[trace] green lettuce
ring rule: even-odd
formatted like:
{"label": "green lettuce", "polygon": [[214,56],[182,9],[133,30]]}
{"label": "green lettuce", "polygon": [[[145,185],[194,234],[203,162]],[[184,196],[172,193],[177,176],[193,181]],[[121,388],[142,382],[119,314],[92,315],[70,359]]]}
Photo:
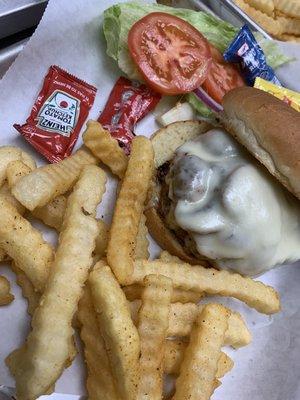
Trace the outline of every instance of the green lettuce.
{"label": "green lettuce", "polygon": [[185,97],[186,101],[188,101],[193,108],[203,117],[208,119],[212,119],[214,118],[214,114],[211,110],[211,109],[206,106],[194,93],[188,93]]}

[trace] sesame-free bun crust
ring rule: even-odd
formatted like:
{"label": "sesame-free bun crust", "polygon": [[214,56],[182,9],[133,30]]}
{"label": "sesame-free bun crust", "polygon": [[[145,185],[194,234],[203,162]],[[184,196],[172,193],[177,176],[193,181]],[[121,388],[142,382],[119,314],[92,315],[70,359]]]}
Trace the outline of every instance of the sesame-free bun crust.
{"label": "sesame-free bun crust", "polygon": [[223,125],[229,133],[245,147],[258,160],[291,192],[300,199],[300,113],[272,95],[260,90],[249,87],[241,87],[228,92],[223,99],[224,112],[220,114],[220,119]]}
{"label": "sesame-free bun crust", "polygon": [[[155,157],[155,167],[158,168],[166,162],[173,158],[175,150],[187,141],[195,138],[199,135],[208,131],[211,127],[210,125],[204,122],[196,121],[186,121],[182,122],[176,122],[171,124],[166,127],[159,130],[152,136],[151,140],[153,145]],[[196,258],[188,254],[172,232],[168,228],[163,221],[157,211],[157,194],[158,184],[155,177],[150,195],[150,199],[146,208],[145,213],[147,220],[147,224],[149,231],[152,236],[163,249],[167,250],[170,254],[175,255],[185,261],[192,264],[199,264],[200,261],[203,265],[207,264],[202,257]]]}

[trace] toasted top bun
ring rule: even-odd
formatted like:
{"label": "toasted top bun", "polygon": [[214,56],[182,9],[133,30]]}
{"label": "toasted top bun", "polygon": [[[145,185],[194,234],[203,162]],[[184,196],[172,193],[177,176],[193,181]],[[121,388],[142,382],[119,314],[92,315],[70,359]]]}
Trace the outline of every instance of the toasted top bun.
{"label": "toasted top bun", "polygon": [[300,199],[300,113],[296,111],[284,102],[265,92],[251,87],[241,87],[228,92],[223,99],[224,112],[220,114],[220,119],[226,130],[230,133],[258,160],[291,192]]}
{"label": "toasted top bun", "polygon": [[[155,166],[158,168],[168,161],[172,159],[176,149],[187,141],[191,140],[211,129],[210,125],[204,122],[196,121],[187,121],[183,122],[176,122],[171,124],[166,127],[159,130],[152,136],[151,140],[153,145],[155,157]],[[160,192],[159,184],[155,175],[151,192],[150,190],[149,201],[145,211],[149,231],[152,236],[162,248],[166,250],[170,253],[192,264],[198,264],[207,265],[207,263],[201,255],[196,258],[187,253],[186,249],[181,245],[177,238],[165,224],[157,210],[157,203]]]}

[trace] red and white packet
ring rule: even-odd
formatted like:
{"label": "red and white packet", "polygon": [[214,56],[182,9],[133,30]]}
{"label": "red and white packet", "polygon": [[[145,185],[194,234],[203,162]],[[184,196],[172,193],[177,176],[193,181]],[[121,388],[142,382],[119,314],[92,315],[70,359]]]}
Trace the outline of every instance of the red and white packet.
{"label": "red and white packet", "polygon": [[49,69],[42,88],[24,125],[14,124],[14,126],[18,131],[38,152],[44,156],[52,163],[60,161],[71,154],[73,148],[77,140],[82,126],[94,102],[97,89],[93,86],[63,70],[59,66],[52,65]]}

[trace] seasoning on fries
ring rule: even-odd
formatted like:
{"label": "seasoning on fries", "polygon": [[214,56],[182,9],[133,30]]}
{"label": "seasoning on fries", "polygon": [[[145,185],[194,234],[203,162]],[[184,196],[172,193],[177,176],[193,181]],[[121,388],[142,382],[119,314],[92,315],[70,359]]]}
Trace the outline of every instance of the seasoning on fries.
{"label": "seasoning on fries", "polygon": [[19,148],[10,146],[3,146],[1,147],[0,148],[0,185],[1,187],[3,183],[6,178],[7,165],[8,166],[10,162],[18,160],[22,161],[32,169],[34,169],[36,166],[35,162],[32,157],[27,154],[26,152]]}
{"label": "seasoning on fries", "polygon": [[144,280],[144,290],[142,294],[142,304],[139,310],[138,317],[138,330],[140,338],[141,351],[140,362],[140,378],[138,386],[137,400],[161,400],[163,393],[163,360],[165,340],[167,335],[169,320],[170,304],[172,289],[172,280],[160,275],[147,275]]}
{"label": "seasoning on fries", "polygon": [[50,266],[54,256],[54,252],[52,248],[43,238],[41,233],[31,225],[29,221],[20,215],[14,206],[9,203],[4,199],[0,199],[0,246],[14,261],[17,267],[25,273],[32,283],[37,291],[42,292],[45,286],[50,270]]}
{"label": "seasoning on fries", "polygon": [[224,338],[228,325],[229,312],[225,308],[217,304],[210,304],[205,306],[201,312],[199,312],[192,331],[189,344],[184,353],[184,357],[180,369],[180,373],[176,381],[176,391],[173,400],[208,400],[210,397],[215,387],[215,380],[218,368],[218,364],[221,354],[221,348],[224,342]]}
{"label": "seasoning on fries", "polygon": [[26,176],[22,177],[12,189],[13,194],[27,209],[31,211],[38,207],[42,207],[58,196],[68,191],[74,184],[78,178],[83,167],[90,164],[96,164],[97,161],[93,155],[87,149],[81,148],[73,155],[56,164],[48,165],[36,169]]}
{"label": "seasoning on fries", "polygon": [[123,178],[127,167],[128,159],[124,152],[119,145],[116,139],[112,137],[110,133],[102,127],[102,126],[99,122],[90,120],[88,121],[86,130],[83,135],[83,139],[84,143],[91,151],[95,156],[111,169],[112,173],[116,175],[121,179]]}
{"label": "seasoning on fries", "polygon": [[98,225],[96,219],[96,208],[102,197],[105,190],[106,177],[104,172],[96,166],[86,166],[83,170],[78,181],[69,197],[63,224],[63,228],[59,238],[59,243],[54,262],[51,267],[51,273],[39,305],[35,312],[32,322],[32,329],[23,348],[9,357],[7,362],[15,376],[17,396],[20,399],[34,399],[46,393],[69,363],[73,356],[70,352],[73,347],[72,337],[73,333],[72,320],[77,309],[77,305],[82,293],[82,287],[88,276],[88,272],[93,262],[92,256],[98,231]]}
{"label": "seasoning on fries", "polygon": [[82,298],[80,300],[78,310],[78,318],[81,324],[80,332],[80,336],[84,344],[84,355],[87,366],[88,373],[86,383],[89,399],[94,400],[121,400],[116,391],[111,368],[104,341],[101,335],[97,320],[97,316],[93,306],[92,298],[89,286],[86,284]]}
{"label": "seasoning on fries", "polygon": [[186,290],[199,291],[200,293],[204,292],[208,294],[217,294],[223,296],[228,296],[236,298],[244,302],[250,307],[254,308],[261,313],[270,314],[277,313],[280,309],[280,302],[278,293],[271,287],[247,277],[244,277],[236,273],[231,273],[225,270],[217,270],[213,268],[205,268],[201,266],[191,266],[187,264],[165,263],[158,260],[151,261],[141,260],[134,261],[134,271],[128,283],[136,283],[143,284],[143,280],[146,275],[153,274],[162,274],[172,279],[174,287]]}
{"label": "seasoning on fries", "polygon": [[[165,344],[164,355],[164,371],[166,374],[177,375],[180,373],[180,369],[188,343],[184,341],[180,340],[166,340]],[[234,364],[231,358],[225,353],[222,351],[218,363],[217,370],[215,378],[220,379],[224,376],[233,368]]]}
{"label": "seasoning on fries", "polygon": [[21,287],[23,297],[27,300],[27,304],[28,304],[27,310],[29,315],[33,316],[34,312],[38,306],[39,305],[40,297],[41,297],[40,293],[36,291],[33,285],[25,273],[12,262],[11,264],[11,268],[15,274],[16,276],[16,280],[17,284]]}
{"label": "seasoning on fries", "polygon": [[96,264],[90,275],[89,282],[91,289],[94,307],[97,315],[99,326],[107,348],[116,387],[120,397],[125,400],[131,400],[136,397],[139,378],[139,369],[140,341],[138,332],[132,321],[128,304],[126,298],[112,272],[109,267],[100,262]]}

